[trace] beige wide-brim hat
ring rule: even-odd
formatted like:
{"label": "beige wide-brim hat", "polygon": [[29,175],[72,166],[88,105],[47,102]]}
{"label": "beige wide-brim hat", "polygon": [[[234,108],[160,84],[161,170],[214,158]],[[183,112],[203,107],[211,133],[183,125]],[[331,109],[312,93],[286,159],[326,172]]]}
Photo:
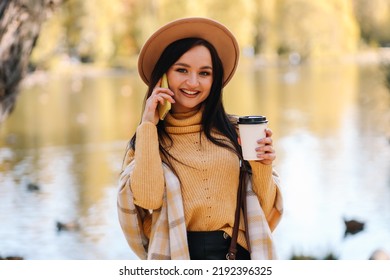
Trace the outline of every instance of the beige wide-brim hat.
{"label": "beige wide-brim hat", "polygon": [[141,50],[138,61],[138,72],[144,82],[148,85],[150,81],[152,72],[159,58],[167,46],[177,40],[191,37],[204,39],[214,46],[222,62],[224,72],[223,87],[229,82],[235,72],[239,58],[239,46],[234,36],[225,26],[218,22],[207,18],[195,17],[184,18],[173,21],[159,28],[145,43]]}

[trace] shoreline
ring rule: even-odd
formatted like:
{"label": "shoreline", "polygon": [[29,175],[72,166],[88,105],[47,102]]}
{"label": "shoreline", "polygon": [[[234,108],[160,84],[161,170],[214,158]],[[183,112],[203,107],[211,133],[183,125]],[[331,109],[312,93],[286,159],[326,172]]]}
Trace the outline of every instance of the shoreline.
{"label": "shoreline", "polygon": [[[241,55],[238,68],[249,67],[254,69],[265,68],[269,68],[285,66],[295,66],[316,65],[320,64],[325,65],[333,64],[336,65],[344,63],[362,65],[373,65],[390,64],[390,47],[386,48],[366,49],[355,53],[331,56],[326,56],[310,59],[306,61],[290,59],[293,54],[289,56],[273,56],[259,55],[249,56]],[[78,76],[81,78],[92,77],[96,77],[104,75],[128,75],[137,73],[137,67],[134,63],[126,67],[112,67],[97,65],[98,64],[76,62],[68,58],[64,58],[56,66],[49,69],[38,69],[27,73],[21,82],[21,87],[28,87],[37,84],[43,84],[51,77],[67,75],[72,76]],[[129,58],[128,61],[135,61],[134,58]]]}

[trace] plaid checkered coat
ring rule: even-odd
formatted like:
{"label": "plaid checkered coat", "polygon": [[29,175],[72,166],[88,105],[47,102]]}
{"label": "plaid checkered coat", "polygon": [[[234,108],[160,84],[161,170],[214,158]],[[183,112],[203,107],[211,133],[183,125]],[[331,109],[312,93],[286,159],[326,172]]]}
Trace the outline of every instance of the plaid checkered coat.
{"label": "plaid checkered coat", "polygon": [[[186,260],[190,259],[188,249],[183,205],[179,180],[173,172],[169,169],[167,165],[163,164],[164,175],[165,179],[165,190],[162,207],[160,209],[151,211],[134,205],[132,193],[130,187],[129,178],[134,166],[134,160],[122,171],[119,181],[118,199],[117,201],[119,221],[126,239],[130,247],[133,251],[140,259],[175,260]],[[251,256],[251,260],[262,259],[276,259],[271,230],[275,228],[281,217],[283,210],[282,198],[279,189],[279,181],[278,176],[274,173],[274,179],[278,187],[276,199],[274,207],[270,215],[274,215],[279,218],[273,218],[273,224],[269,225],[256,195],[252,189],[251,180],[247,180],[248,182],[246,195],[247,203],[248,231],[250,240]],[[152,231],[148,239],[143,231],[143,221],[147,215],[152,215]]]}

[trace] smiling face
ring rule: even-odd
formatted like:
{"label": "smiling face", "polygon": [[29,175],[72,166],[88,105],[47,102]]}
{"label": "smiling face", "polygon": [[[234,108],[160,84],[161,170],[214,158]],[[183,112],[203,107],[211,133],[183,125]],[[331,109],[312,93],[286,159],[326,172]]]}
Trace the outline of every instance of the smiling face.
{"label": "smiling face", "polygon": [[213,71],[211,55],[208,49],[205,46],[199,45],[192,48],[182,55],[170,68],[167,73],[168,83],[169,81],[169,87],[174,93],[174,98],[176,102],[172,104],[172,111],[175,113],[182,113],[192,111],[199,108],[204,100],[209,96],[211,87],[213,82]]}

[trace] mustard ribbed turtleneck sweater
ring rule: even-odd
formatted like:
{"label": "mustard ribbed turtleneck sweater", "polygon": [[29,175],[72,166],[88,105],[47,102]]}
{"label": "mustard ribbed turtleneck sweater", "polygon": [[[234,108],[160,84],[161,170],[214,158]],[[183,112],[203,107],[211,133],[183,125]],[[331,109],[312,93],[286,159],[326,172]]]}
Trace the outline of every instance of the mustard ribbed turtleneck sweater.
{"label": "mustard ribbed turtleneck sweater", "polygon": [[[208,231],[223,230],[231,236],[234,220],[237,191],[239,180],[239,159],[233,152],[218,146],[209,141],[201,130],[201,110],[182,114],[168,114],[165,120],[166,124],[166,129],[173,141],[173,145],[169,148],[169,153],[179,161],[169,161],[180,179],[185,215],[187,231]],[[128,152],[125,161],[125,165],[135,158],[135,168],[129,180],[134,197],[134,204],[146,209],[157,209],[161,207],[164,189],[164,179],[156,126],[152,123],[147,122],[141,124],[137,129],[136,149]],[[266,217],[273,207],[276,193],[276,187],[273,181],[271,165],[264,165],[259,162],[250,162],[253,174],[253,190],[258,196]],[[241,217],[240,230],[237,243],[247,249],[244,231],[244,223]],[[150,231],[150,223],[143,226],[146,232]],[[219,138],[227,139],[227,138],[218,134]]]}

